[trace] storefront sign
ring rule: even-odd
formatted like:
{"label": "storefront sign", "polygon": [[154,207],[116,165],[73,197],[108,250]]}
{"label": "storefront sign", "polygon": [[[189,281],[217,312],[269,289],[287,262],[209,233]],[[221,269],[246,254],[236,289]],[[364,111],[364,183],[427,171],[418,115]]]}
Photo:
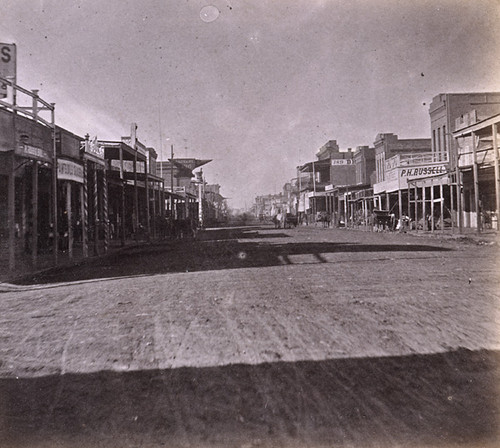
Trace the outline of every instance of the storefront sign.
{"label": "storefront sign", "polygon": [[15,79],[16,77],[16,45],[14,44],[0,43],[0,77]]}
{"label": "storefront sign", "polygon": [[[13,81],[16,82],[16,45],[12,44],[0,43],[0,77],[4,78],[8,78]],[[7,95],[7,85],[3,83],[0,83],[0,98],[5,98]]]}
{"label": "storefront sign", "polygon": [[58,159],[57,164],[57,176],[59,180],[67,180],[82,183],[84,182],[84,173],[83,166],[77,163],[67,160],[62,159]]}
{"label": "storefront sign", "polygon": [[50,152],[45,150],[45,149],[26,144],[18,144],[16,150],[16,154],[28,158],[48,162],[52,162],[52,156]]}
{"label": "storefront sign", "polygon": [[448,181],[448,177],[444,176],[447,172],[446,164],[436,164],[434,165],[425,165],[409,167],[398,167],[385,173],[385,180],[381,182],[374,184],[374,194],[379,194],[385,192],[391,192],[399,190],[404,190],[408,188],[408,181],[423,178],[431,178],[436,185],[442,184],[445,185]]}
{"label": "storefront sign", "polygon": [[332,166],[347,165],[351,165],[353,164],[353,160],[351,159],[332,159],[331,162]]}
{"label": "storefront sign", "polygon": [[104,147],[100,145],[96,138],[92,139],[94,140],[91,140],[83,142],[83,146],[86,153],[91,155],[100,159],[104,159]]}
{"label": "storefront sign", "polygon": [[399,168],[400,174],[399,178],[416,178],[421,177],[441,175],[447,173],[446,165],[442,164],[443,165],[434,165],[415,167],[403,168]]}
{"label": "storefront sign", "polygon": [[390,158],[385,161],[385,167],[386,171],[389,171],[395,169],[399,165],[400,161],[400,159],[398,155],[395,156]]}

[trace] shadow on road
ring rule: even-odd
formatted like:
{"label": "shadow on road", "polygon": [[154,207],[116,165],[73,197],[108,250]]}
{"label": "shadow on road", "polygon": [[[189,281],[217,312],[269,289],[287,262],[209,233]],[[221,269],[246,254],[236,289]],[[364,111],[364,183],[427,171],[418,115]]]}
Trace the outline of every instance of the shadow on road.
{"label": "shadow on road", "polygon": [[[289,257],[299,255],[311,255],[316,263],[328,263],[324,256],[329,253],[370,252],[435,252],[452,250],[444,247],[420,244],[366,244],[331,242],[300,242],[282,243],[280,237],[289,235],[267,230],[267,232],[225,229],[201,233],[199,240],[183,240],[130,248],[74,266],[56,268],[19,279],[13,282],[22,285],[39,284],[107,278],[125,277],[143,275],[153,275],[177,272],[193,272],[197,271],[276,266],[293,263]],[[241,237],[249,232],[254,241],[245,241],[249,236]],[[269,239],[265,240],[266,235]]]}
{"label": "shadow on road", "polygon": [[241,239],[284,238],[290,238],[288,234],[282,232],[281,229],[276,229],[272,226],[246,226],[248,227],[225,228],[215,228],[199,233],[199,240],[204,241],[214,241],[229,240]]}
{"label": "shadow on road", "polygon": [[498,395],[500,353],[492,351],[470,351],[462,349],[446,353],[396,357],[272,363],[249,365],[126,372],[100,372],[88,374],[71,374],[34,378],[0,378],[0,445],[20,447],[56,446],[69,447],[204,446],[223,447],[246,446],[280,447],[289,446],[385,446],[429,447],[468,446],[495,446],[499,440]]}

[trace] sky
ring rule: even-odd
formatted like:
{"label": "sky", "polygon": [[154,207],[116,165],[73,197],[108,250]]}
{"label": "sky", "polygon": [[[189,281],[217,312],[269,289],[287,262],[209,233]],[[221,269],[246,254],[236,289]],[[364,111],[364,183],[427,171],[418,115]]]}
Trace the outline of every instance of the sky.
{"label": "sky", "polygon": [[17,44],[17,83],[26,89],[39,89],[41,98],[56,103],[56,123],[75,133],[113,141],[129,134],[132,121],[138,124],[138,139],[157,150],[161,159],[168,159],[173,144],[174,157],[212,159],[203,169],[207,182],[221,184],[221,191],[233,208],[250,207],[256,195],[281,192],[283,185],[296,175],[296,166],[313,160],[318,149],[329,140],[337,140],[341,149],[372,144],[377,134],[390,131],[402,138],[430,138],[429,104],[438,93],[500,91],[500,4],[498,0],[138,0],[0,0],[0,42]]}

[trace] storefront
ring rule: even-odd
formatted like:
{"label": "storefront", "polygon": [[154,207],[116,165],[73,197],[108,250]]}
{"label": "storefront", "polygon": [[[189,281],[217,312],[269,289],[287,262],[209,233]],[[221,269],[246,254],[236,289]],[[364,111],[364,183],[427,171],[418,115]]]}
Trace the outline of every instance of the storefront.
{"label": "storefront", "polygon": [[431,154],[421,154],[397,155],[387,160],[385,167],[385,180],[374,185],[374,207],[379,210],[383,210],[394,215],[396,220],[408,217],[413,224],[414,228],[425,230],[433,230],[437,228],[444,228],[445,223],[451,222],[451,208],[450,189],[448,171],[448,165],[446,161],[434,162]]}
{"label": "storefront", "polygon": [[[40,254],[53,254],[53,261],[57,264],[57,216],[55,204],[57,203],[56,173],[54,165],[55,145],[54,106],[40,99],[36,91],[30,92],[12,83],[8,83],[11,97],[14,90],[19,99],[28,97],[31,103],[31,107],[20,107],[7,99],[1,100],[0,121],[0,264],[11,271],[26,265],[32,268],[37,266]],[[46,115],[45,119],[39,114]]]}
{"label": "storefront", "polygon": [[498,130],[500,123],[500,113],[458,130],[453,133],[457,148],[457,163],[455,176],[458,180],[460,194],[457,207],[460,231],[464,228],[475,228],[478,232],[489,229],[500,230],[499,222],[500,204],[500,159],[498,143],[499,139]]}
{"label": "storefront", "polygon": [[83,249],[84,233],[86,230],[83,225],[83,215],[85,207],[84,200],[84,170],[83,163],[64,158],[58,158],[57,163],[58,189],[58,193],[59,247],[63,252],[67,253],[70,259],[74,257],[75,243],[82,252],[78,254],[83,256]]}
{"label": "storefront", "polygon": [[85,140],[80,143],[83,150],[83,158],[84,176],[82,200],[83,207],[82,216],[82,248],[84,258],[89,255],[90,250],[96,255],[108,251],[110,235],[109,227],[108,196],[108,185],[106,167],[104,154],[104,147],[98,142],[96,137],[91,140],[87,134]]}

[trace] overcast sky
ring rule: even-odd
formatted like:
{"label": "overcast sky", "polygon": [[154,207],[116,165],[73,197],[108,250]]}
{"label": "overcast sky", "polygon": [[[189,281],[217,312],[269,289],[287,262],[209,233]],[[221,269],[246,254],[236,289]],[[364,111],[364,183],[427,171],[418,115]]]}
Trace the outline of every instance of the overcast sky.
{"label": "overcast sky", "polygon": [[329,140],[337,140],[342,149],[372,144],[378,132],[393,132],[403,138],[430,137],[429,103],[439,92],[500,91],[500,8],[498,0],[358,0],[37,0],[0,0],[0,42],[18,44],[18,84],[29,89],[40,89],[40,97],[55,104],[58,124],[77,134],[115,140],[129,133],[131,121],[138,124],[138,138],[167,159],[173,143],[175,156],[214,159],[204,169],[208,183],[220,183],[221,191],[235,207],[250,205],[256,195],[277,192],[296,174],[295,166],[314,159],[315,152]]}

